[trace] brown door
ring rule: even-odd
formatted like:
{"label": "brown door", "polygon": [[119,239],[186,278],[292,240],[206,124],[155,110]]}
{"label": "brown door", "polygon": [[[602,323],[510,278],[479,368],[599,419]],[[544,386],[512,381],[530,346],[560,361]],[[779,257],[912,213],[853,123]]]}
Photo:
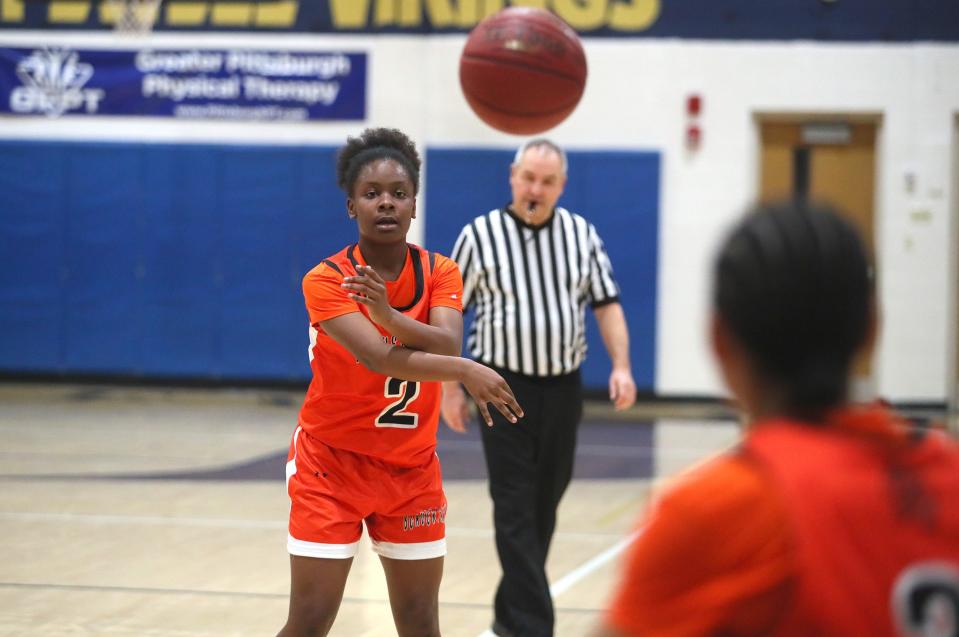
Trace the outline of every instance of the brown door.
{"label": "brown door", "polygon": [[[953,317],[953,326],[954,334],[953,339],[954,359],[948,384],[947,409],[947,421],[949,429],[957,436],[959,436],[959,291],[953,283],[954,289],[953,293],[955,301]],[[959,281],[959,267],[957,267],[955,274]]]}
{"label": "brown door", "polygon": [[[834,205],[858,227],[871,254],[874,253],[875,240],[874,231],[875,149],[876,123],[827,123],[816,121],[777,121],[760,121],[761,150],[759,199],[764,200],[801,196],[828,202]],[[856,364],[856,376],[869,378],[871,370],[871,361],[863,359]]]}
{"label": "brown door", "polygon": [[[952,290],[954,305],[952,319],[954,357],[949,389],[949,409],[950,413],[949,418],[951,430],[959,436],[959,203],[954,202],[953,217],[953,231],[952,244],[954,277],[952,283]],[[954,167],[953,182],[953,193],[959,199],[959,114],[954,121],[953,148]]]}

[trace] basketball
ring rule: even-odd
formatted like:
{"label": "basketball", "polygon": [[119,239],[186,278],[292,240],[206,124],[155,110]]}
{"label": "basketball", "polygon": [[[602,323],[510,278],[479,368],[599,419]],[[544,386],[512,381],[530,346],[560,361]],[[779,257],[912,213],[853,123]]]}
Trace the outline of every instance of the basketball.
{"label": "basketball", "polygon": [[481,21],[470,33],[461,56],[459,71],[461,87],[468,104],[480,119],[495,129],[512,134],[536,134],[560,124],[575,109],[584,91],[587,72],[586,60],[582,45],[575,31],[558,17],[543,9],[524,7],[508,7]]}

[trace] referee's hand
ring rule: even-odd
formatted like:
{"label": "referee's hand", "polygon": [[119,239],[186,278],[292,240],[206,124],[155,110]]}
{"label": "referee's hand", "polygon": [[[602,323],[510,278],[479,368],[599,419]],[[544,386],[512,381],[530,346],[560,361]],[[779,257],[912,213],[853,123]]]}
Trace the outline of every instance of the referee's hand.
{"label": "referee's hand", "polygon": [[614,367],[609,379],[609,391],[610,399],[613,403],[616,410],[619,411],[627,409],[635,403],[636,399],[636,386],[631,372],[627,369],[615,369]]}
{"label": "referee's hand", "polygon": [[444,382],[442,386],[441,417],[450,429],[459,433],[466,433],[467,425],[471,417],[469,405],[464,391],[458,382]]}

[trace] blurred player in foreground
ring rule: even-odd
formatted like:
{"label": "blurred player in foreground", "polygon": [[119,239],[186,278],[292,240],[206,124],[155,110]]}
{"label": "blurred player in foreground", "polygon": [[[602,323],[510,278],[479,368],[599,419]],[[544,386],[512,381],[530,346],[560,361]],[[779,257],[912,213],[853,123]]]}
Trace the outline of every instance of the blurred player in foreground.
{"label": "blurred player in foreground", "polygon": [[347,197],[347,214],[358,225],[359,241],[325,260],[304,277],[303,288],[310,321],[312,379],[291,444],[287,470],[288,491],[291,499],[288,546],[291,557],[291,595],[288,621],[279,634],[285,636],[326,635],[334,621],[364,523],[385,571],[396,631],[402,637],[439,636],[438,593],[446,550],[445,531],[446,500],[435,450],[442,381],[460,381],[476,401],[486,422],[492,424],[487,403],[491,403],[512,423],[523,414],[506,382],[494,370],[459,356],[462,336],[462,280],[455,262],[405,242],[411,219],[415,216],[420,160],[413,143],[398,130],[379,128],[349,139],[337,158],[337,178]]}
{"label": "blurred player in foreground", "polygon": [[653,504],[597,635],[645,637],[711,635],[748,636],[886,637],[959,636],[959,446],[941,432],[913,426],[879,406],[857,406],[846,401],[854,357],[871,352],[876,338],[876,309],[870,265],[862,243],[853,228],[831,210],[800,203],[759,206],[736,227],[723,246],[716,261],[711,332],[713,350],[726,384],[748,417],[748,430],[739,448],[685,474]]}

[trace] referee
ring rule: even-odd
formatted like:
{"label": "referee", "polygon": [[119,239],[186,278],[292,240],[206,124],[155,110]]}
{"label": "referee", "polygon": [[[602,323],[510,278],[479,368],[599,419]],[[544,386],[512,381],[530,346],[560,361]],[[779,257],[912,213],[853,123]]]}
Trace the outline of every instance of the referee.
{"label": "referee", "polygon": [[[585,311],[588,304],[593,310],[612,363],[608,394],[618,410],[632,406],[636,390],[630,367],[628,332],[610,262],[594,226],[578,215],[556,205],[566,183],[567,159],[562,149],[547,139],[531,139],[518,150],[510,170],[512,203],[476,218],[462,229],[452,253],[464,277],[463,307],[476,309],[467,345],[472,357],[500,372],[513,390],[526,415],[515,425],[494,414],[495,427],[481,427],[494,510],[495,538],[503,575],[495,595],[493,633],[502,637],[537,637],[553,635],[554,612],[544,565],[556,522],[556,509],[572,475],[577,430],[582,414],[583,401],[579,368],[586,354]],[[452,430],[464,433],[469,415],[467,399],[458,383],[444,383],[442,417]]]}

